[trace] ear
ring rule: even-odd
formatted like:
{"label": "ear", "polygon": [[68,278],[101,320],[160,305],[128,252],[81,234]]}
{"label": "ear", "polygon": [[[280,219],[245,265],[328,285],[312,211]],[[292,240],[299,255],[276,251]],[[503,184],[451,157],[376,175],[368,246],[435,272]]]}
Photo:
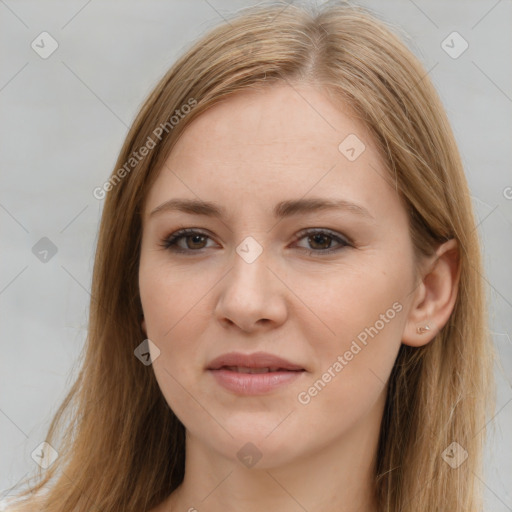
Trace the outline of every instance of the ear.
{"label": "ear", "polygon": [[453,310],[457,296],[460,274],[459,248],[456,239],[451,239],[438,247],[435,254],[427,263],[427,270],[416,289],[402,337],[402,342],[406,345],[417,347],[425,345],[430,342],[447,322]]}

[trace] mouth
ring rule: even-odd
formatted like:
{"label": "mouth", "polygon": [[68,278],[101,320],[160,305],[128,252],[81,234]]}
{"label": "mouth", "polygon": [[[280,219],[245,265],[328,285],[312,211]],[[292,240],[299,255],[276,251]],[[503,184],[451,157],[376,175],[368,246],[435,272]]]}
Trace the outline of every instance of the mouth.
{"label": "mouth", "polygon": [[225,354],[213,360],[206,369],[213,378],[215,383],[231,393],[242,396],[267,394],[278,390],[300,378],[307,370],[301,366],[271,354],[259,352],[251,354],[235,353]]}
{"label": "mouth", "polygon": [[295,370],[277,367],[254,367],[232,366],[223,366],[217,369],[220,370],[224,370],[238,373],[249,374],[263,374],[267,373],[288,372],[302,372],[306,370],[302,369],[297,369]]}
{"label": "mouth", "polygon": [[208,370],[218,370],[222,369],[230,371],[236,371],[239,373],[264,373],[280,371],[304,371],[305,369],[301,365],[293,363],[276,355],[264,352],[258,352],[250,354],[246,354],[238,352],[232,352],[221,355],[210,362],[207,367]]}

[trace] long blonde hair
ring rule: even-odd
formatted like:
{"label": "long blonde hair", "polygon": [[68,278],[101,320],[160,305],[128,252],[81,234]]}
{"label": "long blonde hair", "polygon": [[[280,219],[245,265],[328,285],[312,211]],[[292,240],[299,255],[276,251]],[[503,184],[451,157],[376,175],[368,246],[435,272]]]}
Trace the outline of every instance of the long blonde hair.
{"label": "long blonde hair", "polygon": [[[59,457],[46,471],[41,471],[23,496],[47,489],[37,508],[45,512],[146,511],[156,506],[181,484],[184,474],[184,449],[185,429],[164,400],[151,367],[143,365],[134,355],[134,350],[145,338],[140,324],[142,311],[138,289],[138,269],[142,225],[141,216],[148,191],[183,130],[206,109],[246,88],[267,86],[278,81],[318,84],[353,111],[369,128],[389,170],[389,175],[409,213],[411,235],[417,255],[431,255],[440,242],[454,238],[460,246],[460,285],[456,303],[449,321],[431,342],[420,349],[402,345],[392,371],[378,449],[375,482],[380,512],[481,512],[481,494],[476,475],[480,475],[487,417],[491,415],[494,401],[492,369],[493,351],[488,331],[479,242],[467,184],[457,147],[446,114],[424,68],[387,25],[362,8],[331,2],[318,9],[280,3],[249,8],[208,33],[182,56],[161,80],[145,102],[128,133],[107,187],[93,272],[88,335],[79,376],[52,421],[46,440],[59,451]],[[441,456],[453,441],[469,454],[467,459],[455,470]],[[143,159],[131,161],[135,152],[148,145],[150,138],[155,144]]]}

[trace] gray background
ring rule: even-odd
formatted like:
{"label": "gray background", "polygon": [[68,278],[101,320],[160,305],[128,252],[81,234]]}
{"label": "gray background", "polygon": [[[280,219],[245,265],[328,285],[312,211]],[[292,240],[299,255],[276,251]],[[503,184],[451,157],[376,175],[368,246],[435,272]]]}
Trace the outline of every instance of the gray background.
{"label": "gray background", "polygon": [[[1,348],[0,371],[0,488],[3,494],[35,466],[29,454],[43,441],[49,422],[77,372],[77,359],[85,339],[92,264],[102,204],[91,193],[109,177],[128,127],[147,93],[188,45],[234,10],[255,3],[248,1],[197,0],[189,1],[28,1],[0,0],[0,50],[1,154],[0,215],[3,241],[0,274]],[[496,369],[498,392],[494,430],[487,445],[484,481],[487,508],[496,512],[512,511],[512,271],[512,187],[511,156],[512,114],[512,4],[510,0],[446,1],[408,0],[380,1],[359,1],[409,34],[409,46],[421,58],[444,102],[462,153],[484,244],[492,330],[499,360]],[[48,59],[42,59],[30,46],[42,31],[48,31],[60,46]],[[451,32],[456,31],[470,44],[468,50],[454,60],[440,45]],[[32,251],[33,246],[47,236],[58,250],[45,264]]]}

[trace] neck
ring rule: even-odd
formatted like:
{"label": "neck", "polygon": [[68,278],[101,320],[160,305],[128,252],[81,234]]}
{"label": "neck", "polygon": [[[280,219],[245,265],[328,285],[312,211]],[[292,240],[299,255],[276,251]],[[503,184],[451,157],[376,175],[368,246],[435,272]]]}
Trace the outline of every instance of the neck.
{"label": "neck", "polygon": [[243,510],[247,512],[260,512],[264,510],[279,510],[283,512],[305,511],[312,512],[377,512],[374,490],[376,455],[384,403],[381,399],[379,404],[358,424],[340,438],[325,444],[323,448],[312,453],[306,453],[284,464],[259,469],[257,464],[249,470],[237,461],[224,457],[187,431],[185,476],[181,486],[153,512],[195,511],[226,512]]}

